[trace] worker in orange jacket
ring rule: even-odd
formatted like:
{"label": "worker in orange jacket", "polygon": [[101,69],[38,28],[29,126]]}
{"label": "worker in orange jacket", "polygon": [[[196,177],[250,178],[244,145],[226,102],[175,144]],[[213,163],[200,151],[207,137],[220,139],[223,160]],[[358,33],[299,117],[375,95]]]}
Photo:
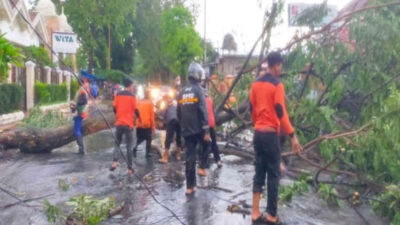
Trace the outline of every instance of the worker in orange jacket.
{"label": "worker in orange jacket", "polygon": [[155,125],[154,106],[151,100],[150,99],[150,94],[147,90],[145,96],[145,98],[139,101],[138,102],[138,107],[139,113],[141,117],[141,122],[138,120],[136,120],[137,128],[136,133],[137,139],[137,143],[133,151],[133,155],[136,159],[137,147],[137,146],[141,144],[143,141],[146,141],[146,158],[151,158],[151,146],[152,138],[155,134]]}
{"label": "worker in orange jacket", "polygon": [[120,145],[122,140],[122,136],[125,136],[127,151],[128,175],[132,176],[133,172],[132,163],[132,156],[133,132],[135,128],[134,121],[135,115],[141,122],[141,118],[138,110],[137,109],[137,102],[136,97],[134,93],[134,88],[132,80],[125,78],[123,82],[125,89],[118,92],[114,100],[114,111],[116,115],[116,140],[115,147],[113,153],[113,163],[109,170],[114,171],[117,167],[117,162],[120,155]]}
{"label": "worker in orange jacket", "polygon": [[[271,52],[267,57],[268,65],[268,69],[262,76],[258,77],[252,85],[250,93],[250,100],[254,125],[254,141],[253,139],[255,154],[255,174],[253,182],[253,191],[252,218],[253,224],[281,224],[277,215],[279,181],[280,171],[281,153],[279,141],[279,130],[281,125],[287,135],[291,136],[292,148],[293,151],[298,153],[303,149],[295,134],[286,110],[284,84],[279,80],[282,70],[283,58],[279,52]],[[267,190],[268,194],[267,209],[267,215],[263,215],[260,211],[259,204],[265,182],[267,174]]]}

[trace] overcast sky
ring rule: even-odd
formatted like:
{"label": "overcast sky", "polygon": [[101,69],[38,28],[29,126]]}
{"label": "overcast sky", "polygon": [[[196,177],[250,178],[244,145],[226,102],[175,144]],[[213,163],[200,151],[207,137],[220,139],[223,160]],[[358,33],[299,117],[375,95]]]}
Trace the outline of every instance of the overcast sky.
{"label": "overcast sky", "polygon": [[[206,22],[207,26],[206,31],[206,39],[211,41],[216,48],[220,48],[222,45],[223,38],[226,33],[231,33],[234,35],[238,48],[238,53],[246,53],[250,50],[261,31],[265,9],[270,8],[271,0],[206,0]],[[297,3],[301,2],[308,3],[320,3],[324,1],[320,0],[287,0],[282,14],[283,24],[273,30],[272,34],[271,43],[272,49],[284,46],[291,38],[294,34],[297,28],[288,28],[288,20],[287,3]],[[199,7],[198,8],[196,13],[196,29],[203,37],[204,33],[204,0],[190,0]],[[339,10],[352,0],[328,0],[328,5],[336,5]]]}
{"label": "overcast sky", "polygon": [[[206,39],[212,42],[215,48],[219,49],[222,45],[224,35],[228,33],[233,34],[238,47],[238,53],[247,54],[261,32],[265,10],[270,8],[272,0],[187,0],[188,4],[195,15],[196,19],[196,29],[203,38],[204,32],[204,1],[206,1],[207,10],[206,13]],[[289,42],[298,28],[288,27],[288,8],[287,4],[292,3],[320,3],[324,0],[286,0],[284,10],[281,17],[284,23],[273,29],[271,40],[271,48],[275,49],[283,46]],[[352,0],[328,0],[328,5],[336,5],[339,11]],[[194,11],[192,5],[196,6]],[[30,0],[24,0],[28,3]],[[303,29],[302,32],[307,31]]]}

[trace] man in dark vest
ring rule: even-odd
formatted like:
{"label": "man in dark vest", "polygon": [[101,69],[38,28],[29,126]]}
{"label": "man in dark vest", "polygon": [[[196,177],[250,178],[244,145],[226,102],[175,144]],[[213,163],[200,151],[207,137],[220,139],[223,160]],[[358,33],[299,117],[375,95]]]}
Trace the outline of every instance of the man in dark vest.
{"label": "man in dark vest", "polygon": [[201,79],[205,78],[205,73],[203,68],[198,63],[192,63],[189,67],[188,74],[189,84],[182,88],[179,94],[177,111],[182,131],[182,135],[185,139],[186,153],[186,171],[187,187],[186,194],[190,195],[194,193],[196,185],[196,168],[197,146],[203,144],[203,140],[210,141],[208,118],[207,107],[204,93],[200,84]]}

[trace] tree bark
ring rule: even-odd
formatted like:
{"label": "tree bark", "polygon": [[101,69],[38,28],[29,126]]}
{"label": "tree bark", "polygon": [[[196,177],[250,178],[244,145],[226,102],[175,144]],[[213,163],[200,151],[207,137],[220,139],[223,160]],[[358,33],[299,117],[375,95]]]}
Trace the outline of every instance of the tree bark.
{"label": "tree bark", "polygon": [[[19,148],[21,152],[28,153],[38,153],[49,152],[56,148],[61,147],[75,140],[73,132],[73,124],[72,124],[56,128],[29,128],[17,129],[13,131],[8,131],[0,133],[0,144],[5,149]],[[89,109],[89,115],[83,121],[82,130],[84,135],[95,133],[108,128],[107,124],[104,120],[98,109],[92,105]],[[113,125],[115,122],[115,117],[110,104],[106,105],[102,105],[99,106],[108,122]]]}

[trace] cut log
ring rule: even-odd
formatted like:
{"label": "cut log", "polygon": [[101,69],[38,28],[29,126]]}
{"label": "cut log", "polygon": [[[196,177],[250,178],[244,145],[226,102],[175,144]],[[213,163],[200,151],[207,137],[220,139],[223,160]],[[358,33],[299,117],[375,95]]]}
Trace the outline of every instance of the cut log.
{"label": "cut log", "polygon": [[[235,116],[234,114],[223,111],[222,111],[217,114],[215,120],[216,118],[216,123],[218,126],[226,122],[230,121],[235,118]],[[249,101],[246,101],[242,103],[238,106],[237,114],[241,116],[243,116],[242,114],[246,112],[249,106]]]}
{"label": "cut log", "polygon": [[[73,124],[71,121],[71,124],[57,128],[19,128],[13,131],[8,131],[0,133],[0,145],[5,149],[19,148],[21,152],[28,153],[44,153],[63,146],[75,140],[73,132]],[[83,135],[91,134],[108,128],[108,126],[100,112],[96,106],[92,105],[89,108],[89,115],[83,121]],[[115,117],[110,103],[106,103],[99,105],[99,107],[110,125],[114,125],[115,121]]]}

